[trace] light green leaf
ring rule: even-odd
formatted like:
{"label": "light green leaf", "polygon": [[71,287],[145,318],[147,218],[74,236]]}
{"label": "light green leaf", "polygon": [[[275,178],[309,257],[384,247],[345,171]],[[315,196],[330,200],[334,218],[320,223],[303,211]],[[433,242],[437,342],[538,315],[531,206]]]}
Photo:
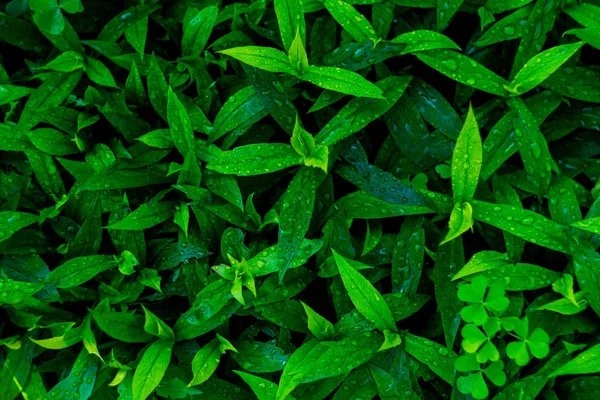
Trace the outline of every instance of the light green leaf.
{"label": "light green leaf", "polygon": [[110,70],[100,61],[90,57],[85,57],[85,70],[89,78],[94,82],[100,85],[112,88],[118,88]]}
{"label": "light green leaf", "polygon": [[175,213],[175,203],[171,201],[164,201],[166,202],[147,203],[143,204],[123,219],[106,227],[106,229],[123,230],[133,230],[131,231],[148,229],[169,219]]}
{"label": "light green leaf", "polygon": [[571,57],[583,46],[584,42],[579,42],[572,44],[557,46],[543,52],[535,56],[526,63],[519,71],[510,83],[505,88],[515,95],[520,95],[534,88],[546,79]]}
{"label": "light green leaf", "polygon": [[272,144],[256,144],[241,146],[229,151],[224,152],[207,164],[206,168],[225,174],[244,176],[259,175],[277,171],[296,165],[303,164],[303,159],[290,145],[281,143],[274,143]]}
{"label": "light green leaf", "polygon": [[151,393],[155,390],[162,380],[171,360],[173,345],[173,341],[169,339],[158,339],[145,350],[137,367],[133,376],[132,387],[132,400],[144,400],[149,397]]}
{"label": "light green leaf", "polygon": [[290,60],[286,54],[281,51],[274,48],[254,46],[247,46],[243,47],[238,47],[220,51],[220,53],[234,58],[249,65],[271,72],[278,73],[286,73],[294,75],[296,74],[296,70],[291,67]]}
{"label": "light green leaf", "polygon": [[377,99],[383,99],[382,91],[376,86],[358,74],[344,69],[332,67],[323,67],[309,66],[298,78],[312,83],[322,88],[358,97],[365,97]]}
{"label": "light green leaf", "polygon": [[112,268],[117,267],[115,256],[99,255],[90,256],[78,257],[70,260],[62,264],[53,270],[48,276],[46,280],[47,284],[53,284],[59,288],[67,288],[77,286],[88,281],[100,273]]}
{"label": "light green leaf", "polygon": [[462,50],[456,43],[446,36],[438,32],[427,30],[415,30],[410,32],[404,33],[390,40],[390,42],[406,44],[406,47],[402,50],[401,54],[415,53],[422,51],[440,49]]}
{"label": "light green leaf", "polygon": [[558,368],[550,374],[551,377],[564,375],[587,374],[597,373],[600,372],[600,345],[596,345],[581,353],[576,357]]}
{"label": "light green leaf", "polygon": [[350,266],[344,257],[332,250],[337,265],[345,288],[352,302],[359,312],[369,321],[375,324],[378,329],[382,331],[387,330],[393,332],[397,331],[396,325],[391,310],[381,295],[364,276],[354,268]]}
{"label": "light green leaf", "polygon": [[302,306],[303,306],[308,318],[308,327],[310,331],[317,339],[322,340],[329,340],[333,338],[334,332],[334,328],[333,324],[313,310],[313,309],[303,302],[301,302]]}
{"label": "light green leaf", "polygon": [[461,203],[456,203],[450,216],[449,223],[449,231],[443,240],[440,244],[446,243],[458,237],[468,230],[472,228],[474,222],[473,215],[473,210],[471,204],[467,202]]}
{"label": "light green leaf", "polygon": [[273,4],[283,45],[285,51],[288,53],[297,34],[300,40],[303,45],[306,44],[306,29],[302,1],[298,0],[274,0]]}
{"label": "light green leaf", "polygon": [[472,200],[477,186],[482,163],[482,144],[478,125],[472,107],[470,107],[463,127],[457,139],[453,153],[451,171],[453,196],[456,203],[468,202]]}
{"label": "light green leaf", "polygon": [[370,22],[351,5],[350,4],[340,0],[327,0],[323,3],[332,16],[338,23],[355,41],[359,42],[377,41],[377,35]]}
{"label": "light green leaf", "polygon": [[507,83],[505,79],[499,76],[476,61],[467,56],[448,50],[430,50],[417,53],[416,55],[421,61],[452,79],[456,81],[483,91],[500,96],[505,96],[509,94],[504,87]]}

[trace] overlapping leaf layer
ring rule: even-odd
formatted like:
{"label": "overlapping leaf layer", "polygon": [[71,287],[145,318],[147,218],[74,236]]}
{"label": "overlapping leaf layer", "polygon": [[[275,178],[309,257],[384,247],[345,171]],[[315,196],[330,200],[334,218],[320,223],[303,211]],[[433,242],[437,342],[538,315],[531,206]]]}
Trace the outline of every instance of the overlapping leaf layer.
{"label": "overlapping leaf layer", "polygon": [[600,182],[600,2],[594,0],[161,0],[16,0],[1,2],[0,17],[0,400],[91,400],[200,399],[205,400],[586,399],[600,398]]}

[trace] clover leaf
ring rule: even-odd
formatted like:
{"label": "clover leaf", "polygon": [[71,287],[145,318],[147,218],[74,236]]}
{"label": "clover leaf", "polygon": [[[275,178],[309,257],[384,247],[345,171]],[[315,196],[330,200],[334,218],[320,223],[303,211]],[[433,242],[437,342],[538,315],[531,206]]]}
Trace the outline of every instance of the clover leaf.
{"label": "clover leaf", "polygon": [[549,345],[550,339],[548,335],[543,329],[539,328],[534,329],[529,335],[529,327],[528,318],[526,317],[521,320],[514,317],[503,319],[502,324],[507,331],[513,331],[518,340],[508,344],[506,348],[506,353],[509,358],[515,360],[516,365],[523,366],[528,364],[530,360],[530,353],[535,357],[539,359],[546,357],[549,353]]}
{"label": "clover leaf", "polygon": [[459,287],[458,292],[459,299],[469,304],[461,309],[461,316],[464,321],[469,323],[473,323],[478,326],[484,325],[488,321],[490,312],[494,315],[499,316],[506,310],[509,304],[509,299],[505,297],[504,287],[501,282],[496,282],[490,285],[488,279],[482,276],[478,276],[473,279],[470,284],[464,284]]}
{"label": "clover leaf", "polygon": [[476,354],[476,358],[479,363],[486,363],[488,360],[495,361],[499,360],[499,352],[496,346],[492,342],[491,340],[499,330],[492,326],[491,330],[486,330],[487,324],[484,328],[485,333],[480,330],[475,324],[468,324],[463,327],[461,334],[463,338],[461,345],[463,349],[468,353],[472,354]]}
{"label": "clover leaf", "polygon": [[489,390],[484,378],[484,374],[495,386],[503,386],[506,382],[506,376],[503,370],[504,365],[501,360],[492,362],[486,367],[482,369],[480,364],[474,354],[467,355],[458,357],[455,363],[456,370],[460,372],[471,372],[468,375],[459,377],[457,381],[457,386],[460,392],[466,394],[471,394],[476,399],[485,399],[489,394]]}

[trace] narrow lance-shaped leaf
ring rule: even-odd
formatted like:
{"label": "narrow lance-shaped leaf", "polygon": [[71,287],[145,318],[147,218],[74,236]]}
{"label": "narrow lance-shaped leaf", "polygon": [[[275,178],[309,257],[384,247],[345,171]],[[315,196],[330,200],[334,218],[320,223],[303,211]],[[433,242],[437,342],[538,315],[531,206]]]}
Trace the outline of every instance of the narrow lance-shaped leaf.
{"label": "narrow lance-shaped leaf", "polygon": [[300,169],[292,180],[283,196],[280,217],[277,250],[277,259],[279,270],[279,280],[283,280],[284,275],[290,266],[308,230],[313,212],[315,200],[316,185],[314,169],[306,166]]}
{"label": "narrow lance-shaped leaf", "polygon": [[234,58],[249,65],[271,72],[278,73],[286,73],[294,75],[295,71],[290,65],[289,59],[286,54],[274,48],[255,46],[244,46],[220,51],[220,53]]}
{"label": "narrow lance-shaped leaf", "polygon": [[437,0],[437,26],[439,31],[443,31],[447,26],[454,15],[459,9],[464,1],[465,0]]}
{"label": "narrow lance-shaped leaf", "polygon": [[324,144],[327,146],[332,146],[347,137],[361,130],[371,122],[377,119],[391,108],[403,94],[411,81],[411,77],[390,77],[377,82],[376,87],[380,89],[384,98],[378,99],[356,98],[347,103],[336,115],[315,137],[317,144]]}
{"label": "narrow lance-shaped leaf", "polygon": [[306,29],[302,1],[300,0],[274,0],[274,8],[284,49],[287,53],[288,52],[297,33],[302,43],[306,44]]}
{"label": "narrow lance-shaped leaf", "polygon": [[560,2],[537,0],[534,5],[533,9],[529,15],[523,29],[523,34],[516,52],[510,75],[512,78],[525,64],[525,63],[541,51],[546,41],[547,34],[553,27],[558,14],[557,11],[560,6]]}
{"label": "narrow lance-shaped leaf", "polygon": [[458,267],[464,264],[464,252],[462,240],[460,237],[455,240],[439,246],[436,255],[436,260],[433,277],[435,290],[435,297],[440,311],[445,340],[447,348],[452,349],[457,335],[461,319],[459,314],[464,304],[458,299],[456,285],[451,281],[451,277],[458,271]]}
{"label": "narrow lance-shaped leaf", "polygon": [[98,361],[95,355],[88,354],[87,350],[82,349],[77,358],[73,366],[69,375],[50,390],[47,394],[48,398],[52,398],[61,396],[69,392],[75,397],[83,399],[87,399],[91,395],[96,379],[96,375],[98,367]]}
{"label": "narrow lance-shaped leaf", "polygon": [[471,204],[467,202],[462,203],[456,203],[453,208],[449,221],[449,231],[441,243],[443,244],[455,239],[467,231],[472,228],[474,220],[473,217],[473,210]]}
{"label": "narrow lance-shaped leaf", "polygon": [[194,136],[189,116],[185,108],[171,88],[169,86],[168,94],[167,117],[170,129],[175,146],[183,156],[186,156],[191,150],[195,148]]}
{"label": "narrow lance-shaped leaf", "polygon": [[141,230],[148,229],[169,219],[175,213],[175,202],[165,201],[166,202],[147,203],[143,204],[119,222],[110,225],[106,227],[107,229],[126,230]]}
{"label": "narrow lance-shaped leaf", "polygon": [[347,31],[354,40],[358,42],[377,41],[377,35],[374,29],[368,20],[351,5],[345,2],[336,0],[327,0],[323,3],[332,16],[340,25],[343,29]]}
{"label": "narrow lance-shaped leaf", "polygon": [[144,400],[149,397],[156,387],[160,384],[170,362],[172,353],[173,341],[168,339],[158,339],[145,350],[137,367],[133,376],[132,389],[132,400]]}
{"label": "narrow lance-shaped leaf", "polygon": [[440,49],[451,49],[460,51],[461,49],[453,40],[442,34],[434,31],[426,30],[415,30],[410,32],[404,33],[390,40],[390,42],[407,44],[406,46],[401,52],[401,54],[414,53],[422,51]]}
{"label": "narrow lance-shaped leaf", "polygon": [[381,331],[388,330],[392,332],[396,332],[396,325],[391,311],[388,305],[381,295],[364,276],[349,264],[343,256],[332,250],[337,265],[344,285],[352,302],[359,312],[369,321],[373,323]]}
{"label": "narrow lance-shaped leaf", "polygon": [[214,121],[214,132],[211,133],[211,139],[214,141],[231,131],[247,124],[252,124],[258,121],[267,114],[263,103],[252,86],[248,86],[238,91],[228,99],[219,111]]}
{"label": "narrow lance-shaped leaf", "polygon": [[423,62],[452,79],[456,81],[483,91],[500,96],[506,96],[508,93],[504,87],[507,83],[505,79],[499,76],[476,61],[467,56],[448,50],[430,50],[417,53],[416,56]]}
{"label": "narrow lance-shaped leaf", "polygon": [[80,285],[91,279],[98,274],[109,269],[118,266],[114,256],[94,255],[75,258],[64,263],[52,271],[47,278],[47,283],[52,284],[59,288],[67,288]]}
{"label": "narrow lance-shaped leaf", "polygon": [[37,222],[39,217],[36,215],[22,212],[12,211],[0,211],[0,242],[8,239],[16,232],[24,228]]}
{"label": "narrow lance-shaped leaf", "polygon": [[453,152],[451,173],[453,194],[455,203],[459,203],[472,200],[477,186],[482,162],[482,145],[478,125],[472,107],[470,107],[463,127],[459,135]]}
{"label": "narrow lance-shaped leaf", "polygon": [[259,175],[277,171],[296,165],[304,163],[302,157],[295,151],[291,145],[280,143],[274,143],[272,144],[255,144],[237,147],[233,150],[224,152],[207,164],[206,168],[225,174],[243,176]]}
{"label": "narrow lance-shaped leaf", "polygon": [[519,71],[510,83],[506,88],[512,93],[516,95],[522,94],[534,88],[540,84],[546,79],[562,65],[580,49],[584,42],[579,42],[572,44],[557,46],[543,52],[535,56],[526,63]]}
{"label": "narrow lance-shaped leaf", "polygon": [[182,52],[182,56],[200,56],[206,45],[214,27],[217,21],[218,11],[218,7],[210,5],[200,10],[194,7],[187,8],[183,21]]}
{"label": "narrow lance-shaped leaf", "polygon": [[332,67],[322,67],[310,66],[298,77],[322,88],[358,97],[366,97],[378,99],[382,99],[382,93],[379,88],[358,74],[344,69]]}
{"label": "narrow lance-shaped leaf", "polygon": [[521,98],[514,98],[507,101],[514,115],[513,123],[515,130],[515,136],[524,165],[527,172],[531,177],[539,194],[543,194],[547,192],[550,182],[552,170],[559,171],[549,151],[548,145],[539,128],[538,122]]}
{"label": "narrow lance-shaped leaf", "polygon": [[567,231],[561,226],[539,214],[528,210],[522,209],[512,206],[490,203],[474,200],[472,203],[474,219],[490,224],[532,243],[568,254],[571,254],[571,238]]}
{"label": "narrow lance-shaped leaf", "polygon": [[551,377],[565,375],[569,375],[590,374],[600,372],[600,345],[596,345],[581,353],[576,357],[565,364],[559,367],[553,372],[550,375]]}

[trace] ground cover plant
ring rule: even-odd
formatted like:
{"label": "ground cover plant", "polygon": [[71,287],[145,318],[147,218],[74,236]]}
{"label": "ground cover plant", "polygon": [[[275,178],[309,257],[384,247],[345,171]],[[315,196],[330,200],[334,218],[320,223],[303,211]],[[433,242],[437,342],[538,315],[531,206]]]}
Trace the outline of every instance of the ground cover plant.
{"label": "ground cover plant", "polygon": [[351,400],[386,399],[598,399],[600,395],[600,183],[600,68],[600,1],[556,0],[265,0],[230,2],[207,0],[15,0],[2,3],[0,14],[0,308],[0,400],[65,399]]}

